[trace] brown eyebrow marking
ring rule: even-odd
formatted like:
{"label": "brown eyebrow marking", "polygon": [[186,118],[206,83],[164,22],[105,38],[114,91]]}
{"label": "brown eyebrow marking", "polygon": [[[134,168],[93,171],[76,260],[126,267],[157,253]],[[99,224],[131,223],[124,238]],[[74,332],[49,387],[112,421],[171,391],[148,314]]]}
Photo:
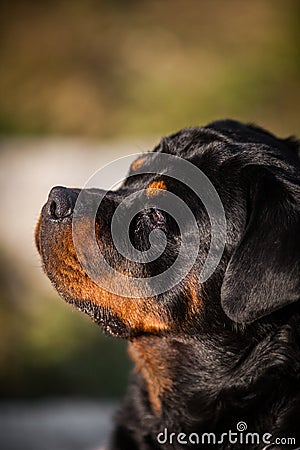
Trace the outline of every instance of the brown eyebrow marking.
{"label": "brown eyebrow marking", "polygon": [[159,194],[159,190],[167,190],[167,186],[165,182],[162,180],[157,180],[159,181],[155,181],[149,184],[147,188],[147,197],[152,197],[158,194]]}
{"label": "brown eyebrow marking", "polygon": [[136,170],[140,168],[145,161],[146,160],[146,156],[142,157],[141,157],[137,159],[137,160],[132,163],[131,168],[131,169],[135,171]]}

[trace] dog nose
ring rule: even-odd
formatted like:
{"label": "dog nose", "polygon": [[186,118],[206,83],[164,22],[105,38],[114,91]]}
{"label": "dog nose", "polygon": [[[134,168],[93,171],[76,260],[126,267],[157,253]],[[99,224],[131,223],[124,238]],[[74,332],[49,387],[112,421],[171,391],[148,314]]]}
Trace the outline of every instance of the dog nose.
{"label": "dog nose", "polygon": [[70,189],[60,186],[52,188],[49,194],[48,200],[46,206],[46,211],[49,217],[56,220],[65,218],[70,216],[73,212],[76,201],[78,194]]}

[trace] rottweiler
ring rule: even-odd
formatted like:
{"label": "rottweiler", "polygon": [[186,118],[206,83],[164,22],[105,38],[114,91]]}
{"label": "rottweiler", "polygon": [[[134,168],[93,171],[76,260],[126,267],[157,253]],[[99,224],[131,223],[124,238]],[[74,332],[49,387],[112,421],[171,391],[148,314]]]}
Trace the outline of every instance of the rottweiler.
{"label": "rottweiler", "polygon": [[[154,149],[132,163],[127,177],[119,188],[105,193],[93,188],[90,193],[91,202],[101,197],[94,219],[93,227],[98,248],[109,265],[129,280],[138,277],[149,281],[172,266],[178,257],[184,235],[190,232],[189,223],[180,228],[172,214],[152,204],[168,192],[182,200],[192,213],[199,230],[200,244],[195,263],[178,283],[154,295],[121,295],[111,278],[112,289],[106,289],[90,277],[80,262],[72,239],[72,222],[77,199],[83,190],[57,186],[52,189],[41,213],[35,232],[36,244],[42,260],[43,269],[62,298],[91,317],[108,334],[127,339],[130,355],[135,365],[127,394],[117,415],[115,428],[109,448],[113,450],[140,450],[177,448],[260,449],[300,448],[300,207],[300,173],[299,142],[293,137],[282,139],[255,125],[231,120],[219,120],[202,127],[187,128],[163,139]],[[154,161],[163,153],[189,162],[210,180],[223,205],[226,221],[226,238],[217,267],[202,283],[198,275],[210,250],[212,224],[203,201],[187,183],[172,176],[171,165],[157,169]],[[143,209],[137,212],[131,221],[128,232],[132,246],[142,253],[151,248],[150,233],[159,230],[166,236],[164,250],[155,260],[135,261],[118,251],[111,232],[111,224],[116,210],[126,197],[140,191],[146,192]],[[85,220],[89,215],[87,206],[86,218],[83,210],[77,217],[80,239],[85,242]]]}

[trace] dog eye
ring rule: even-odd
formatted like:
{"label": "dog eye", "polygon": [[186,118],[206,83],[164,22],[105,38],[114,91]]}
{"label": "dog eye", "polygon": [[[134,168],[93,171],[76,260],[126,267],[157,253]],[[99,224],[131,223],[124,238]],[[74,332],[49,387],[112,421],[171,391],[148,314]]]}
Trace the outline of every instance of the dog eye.
{"label": "dog eye", "polygon": [[147,211],[149,212],[147,214],[150,220],[153,224],[157,226],[161,225],[161,226],[165,224],[165,219],[163,214],[160,210],[152,208],[151,209]]}
{"label": "dog eye", "polygon": [[132,221],[130,225],[131,231],[135,230],[135,232],[140,233],[147,235],[149,232],[155,228],[160,228],[165,229],[166,221],[163,212],[155,208],[148,208],[136,215]]}
{"label": "dog eye", "polygon": [[130,239],[135,248],[142,251],[147,250],[150,248],[149,236],[151,232],[156,229],[159,229],[166,233],[166,223],[165,218],[162,211],[154,208],[148,208],[137,214],[133,219],[130,225],[129,229],[129,233]]}

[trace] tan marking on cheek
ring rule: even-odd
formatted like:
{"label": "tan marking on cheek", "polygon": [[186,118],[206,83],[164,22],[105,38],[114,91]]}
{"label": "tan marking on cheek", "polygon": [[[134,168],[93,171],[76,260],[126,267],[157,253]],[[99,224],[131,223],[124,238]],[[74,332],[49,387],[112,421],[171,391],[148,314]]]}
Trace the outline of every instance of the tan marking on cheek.
{"label": "tan marking on cheek", "polygon": [[134,171],[140,168],[145,161],[146,159],[146,157],[142,157],[138,159],[131,164],[131,169]]}
{"label": "tan marking on cheek", "polygon": [[[155,333],[169,328],[167,321],[153,300],[148,298],[129,298],[119,296],[105,290],[92,281],[84,271],[79,262],[73,245],[71,225],[64,224],[59,231],[59,235],[53,230],[48,231],[48,245],[46,250],[47,256],[44,262],[45,269],[50,278],[61,295],[67,295],[77,300],[86,301],[90,301],[114,313],[130,327],[151,333]],[[83,228],[81,239],[85,239],[84,225]],[[113,289],[113,280],[111,280],[112,286]]]}
{"label": "tan marking on cheek", "polygon": [[167,186],[165,182],[162,180],[151,182],[147,188],[147,197],[149,198],[154,196],[158,194],[160,190],[167,190]]}
{"label": "tan marking on cheek", "polygon": [[169,345],[165,338],[147,337],[142,337],[131,341],[128,347],[129,354],[135,364],[135,371],[140,373],[144,379],[146,383],[150,403],[155,414],[159,414],[161,411],[161,402],[163,394],[172,390],[172,385],[171,372],[168,366],[168,362],[166,358]]}
{"label": "tan marking on cheek", "polygon": [[203,305],[202,297],[200,288],[196,286],[191,283],[189,292],[188,297],[189,297],[190,309],[191,314],[193,315],[199,312]]}
{"label": "tan marking on cheek", "polygon": [[202,287],[198,280],[198,278],[195,274],[191,274],[186,277],[184,284],[184,289],[182,294],[187,300],[188,310],[188,314],[189,318],[193,318],[195,314],[199,314],[203,307],[203,292]]}

